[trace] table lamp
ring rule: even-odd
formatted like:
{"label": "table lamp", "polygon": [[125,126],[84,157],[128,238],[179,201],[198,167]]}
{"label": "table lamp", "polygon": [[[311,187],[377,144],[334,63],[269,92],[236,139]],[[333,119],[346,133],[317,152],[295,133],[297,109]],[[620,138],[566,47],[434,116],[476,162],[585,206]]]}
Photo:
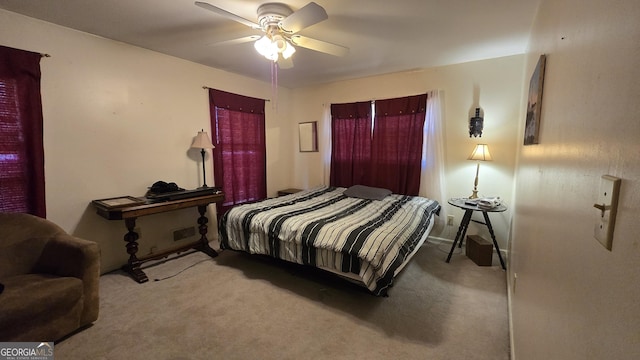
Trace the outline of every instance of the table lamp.
{"label": "table lamp", "polygon": [[192,142],[191,148],[196,148],[201,149],[202,160],[203,174],[203,184],[202,188],[208,187],[206,183],[205,160],[205,149],[211,149],[215,148],[210,139],[207,133],[203,129],[197,133],[197,135]]}
{"label": "table lamp", "polygon": [[473,191],[471,196],[469,196],[469,199],[474,199],[478,198],[477,194],[477,190],[479,169],[479,161],[491,161],[492,159],[488,147],[488,145],[484,144],[477,144],[471,154],[468,158],[468,160],[477,160],[477,165]]}

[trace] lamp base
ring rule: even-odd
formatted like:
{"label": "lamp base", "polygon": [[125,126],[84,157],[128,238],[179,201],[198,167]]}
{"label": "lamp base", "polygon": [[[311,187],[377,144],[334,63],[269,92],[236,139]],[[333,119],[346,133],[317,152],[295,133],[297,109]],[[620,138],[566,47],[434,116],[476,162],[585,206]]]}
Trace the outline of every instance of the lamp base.
{"label": "lamp base", "polygon": [[206,188],[208,187],[206,183],[206,179],[205,160],[205,150],[203,149],[201,149],[202,163],[203,181],[203,186],[199,188]]}
{"label": "lamp base", "polygon": [[479,165],[479,161],[477,164],[476,173],[474,181],[474,187],[472,191],[472,195],[468,197],[470,198],[468,199],[474,199],[478,198],[477,192],[478,193],[477,189],[478,181]]}

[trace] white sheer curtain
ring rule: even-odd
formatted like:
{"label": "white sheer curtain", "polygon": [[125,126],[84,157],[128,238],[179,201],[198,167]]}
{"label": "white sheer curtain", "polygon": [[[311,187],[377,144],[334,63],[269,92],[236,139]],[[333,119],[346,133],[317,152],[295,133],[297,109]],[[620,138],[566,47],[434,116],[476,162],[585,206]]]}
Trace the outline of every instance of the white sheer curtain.
{"label": "white sheer curtain", "polygon": [[322,185],[329,185],[330,181],[331,146],[331,105],[326,103],[323,106],[323,111],[322,120],[318,126],[319,138],[319,147],[322,159],[323,173]]}
{"label": "white sheer curtain", "polygon": [[425,125],[424,132],[421,179],[419,195],[425,197],[436,200],[443,205],[434,225],[434,234],[440,233],[444,228],[446,216],[444,203],[446,205],[446,189],[444,163],[445,159],[444,152],[444,116],[443,95],[440,90],[433,90],[428,93]]}

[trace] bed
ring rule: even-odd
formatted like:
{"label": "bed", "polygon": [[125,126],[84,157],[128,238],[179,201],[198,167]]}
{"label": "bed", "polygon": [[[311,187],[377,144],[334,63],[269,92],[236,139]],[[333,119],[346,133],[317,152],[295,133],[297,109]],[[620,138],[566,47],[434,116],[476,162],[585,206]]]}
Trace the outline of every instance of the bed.
{"label": "bed", "polygon": [[324,186],[288,195],[233,207],[222,216],[219,223],[219,236],[221,248],[265,255],[290,262],[316,267],[334,273],[363,285],[375,295],[386,295],[395,277],[404,267],[427,238],[441,205],[436,201],[422,197],[391,194],[388,190],[358,186],[347,188]]}

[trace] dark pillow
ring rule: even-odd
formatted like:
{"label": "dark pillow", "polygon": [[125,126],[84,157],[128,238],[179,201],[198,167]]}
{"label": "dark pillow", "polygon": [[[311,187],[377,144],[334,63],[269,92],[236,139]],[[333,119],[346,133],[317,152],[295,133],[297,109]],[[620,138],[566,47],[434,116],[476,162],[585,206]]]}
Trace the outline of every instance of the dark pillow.
{"label": "dark pillow", "polygon": [[377,200],[381,200],[392,193],[390,190],[381,188],[372,187],[361,185],[354,185],[345,190],[343,194],[350,197],[365,199]]}

